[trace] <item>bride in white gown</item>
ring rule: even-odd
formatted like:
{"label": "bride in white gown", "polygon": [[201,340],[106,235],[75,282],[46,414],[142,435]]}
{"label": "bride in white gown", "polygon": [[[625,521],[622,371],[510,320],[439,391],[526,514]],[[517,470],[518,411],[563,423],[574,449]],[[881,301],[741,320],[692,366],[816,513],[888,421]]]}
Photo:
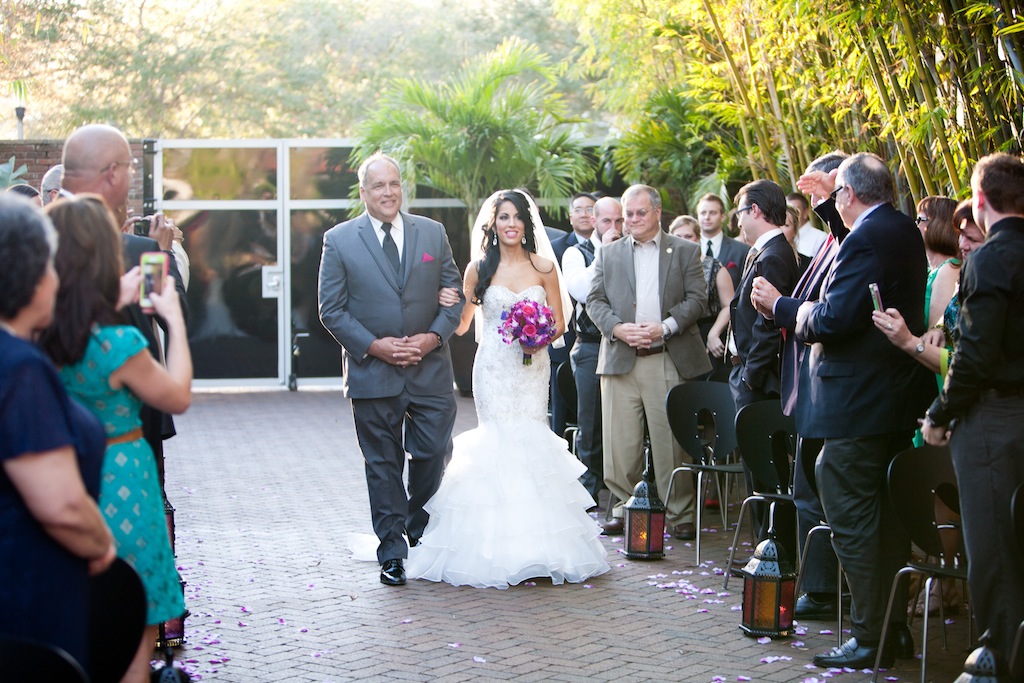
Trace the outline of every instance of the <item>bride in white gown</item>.
{"label": "bride in white gown", "polygon": [[[502,313],[524,298],[549,306],[554,311],[559,335],[565,330],[563,293],[552,250],[533,203],[521,191],[501,191],[485,202],[473,234],[484,256],[468,265],[464,285],[467,302],[458,334],[465,334],[477,307],[478,348],[472,375],[479,427],[455,437],[453,455],[437,492],[425,507],[431,518],[417,546],[411,548],[406,571],[409,577],[480,587],[506,588],[531,578],[550,577],[553,584],[582,581],[609,570],[598,524],[585,511],[595,503],[577,479],[586,469],[567,449],[566,442],[551,432],[546,419],[549,373],[548,348],[530,349],[504,342],[498,331]],[[532,363],[524,366],[523,353],[532,353]]]}

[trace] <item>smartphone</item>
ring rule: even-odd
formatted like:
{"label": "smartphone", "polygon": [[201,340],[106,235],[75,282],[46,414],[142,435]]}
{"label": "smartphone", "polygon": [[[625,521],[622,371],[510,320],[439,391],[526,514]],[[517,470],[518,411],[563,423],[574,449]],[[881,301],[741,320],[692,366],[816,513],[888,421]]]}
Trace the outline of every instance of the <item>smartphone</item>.
{"label": "smartphone", "polygon": [[151,218],[148,217],[135,218],[133,229],[134,234],[138,236],[148,237],[151,229]]}
{"label": "smartphone", "polygon": [[875,311],[884,311],[884,309],[880,296],[879,288],[877,283],[869,283],[869,289]]}
{"label": "smartphone", "polygon": [[168,274],[168,267],[167,254],[163,252],[146,252],[141,255],[140,266],[142,277],[140,285],[140,306],[144,312],[150,313],[154,310],[151,297],[151,293],[161,293]]}

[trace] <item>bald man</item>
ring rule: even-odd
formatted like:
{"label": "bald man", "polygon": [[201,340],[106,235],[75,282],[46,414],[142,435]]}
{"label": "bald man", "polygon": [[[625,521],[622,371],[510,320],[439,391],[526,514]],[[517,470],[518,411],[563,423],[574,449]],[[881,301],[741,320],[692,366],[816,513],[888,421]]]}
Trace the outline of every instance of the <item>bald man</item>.
{"label": "bald man", "polygon": [[[169,274],[173,276],[181,301],[182,309],[187,321],[186,295],[174,256],[170,251],[174,230],[160,213],[156,216],[149,238],[123,232],[123,228],[128,222],[128,194],[136,169],[136,160],[132,158],[129,142],[121,131],[111,126],[102,124],[91,124],[78,128],[65,141],[62,163],[64,167],[62,186],[64,190],[73,194],[94,193],[104,198],[122,232],[122,244],[125,269],[129,269],[139,264],[143,252],[165,251],[168,255]],[[162,441],[176,433],[170,416],[144,405],[141,415],[144,435],[156,456],[162,486],[163,480]],[[146,338],[150,352],[157,361],[161,361],[160,349],[153,322],[163,325],[159,318],[145,314],[136,303],[123,309],[130,323],[138,328]]]}

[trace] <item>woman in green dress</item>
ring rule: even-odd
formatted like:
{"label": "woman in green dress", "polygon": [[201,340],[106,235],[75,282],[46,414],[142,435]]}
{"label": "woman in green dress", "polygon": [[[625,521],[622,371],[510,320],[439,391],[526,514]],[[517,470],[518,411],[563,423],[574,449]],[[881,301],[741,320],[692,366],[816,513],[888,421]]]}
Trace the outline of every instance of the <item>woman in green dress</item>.
{"label": "woman in green dress", "polygon": [[[163,500],[152,451],[142,435],[139,411],[143,402],[166,413],[183,413],[191,402],[192,365],[180,303],[172,281],[151,297],[156,313],[167,323],[166,368],[155,361],[147,350],[147,343],[138,329],[124,324],[118,309],[126,301],[122,291],[123,266],[120,233],[106,204],[100,196],[84,194],[53,203],[46,209],[60,236],[55,264],[60,278],[54,322],[43,334],[39,342],[60,368],[60,377],[70,395],[96,415],[104,424],[107,446],[102,468],[99,507],[114,535],[118,555],[132,565],[141,578],[147,592],[147,626],[135,658],[123,681],[140,682],[149,680],[149,664],[159,623],[181,615],[185,609],[164,515]],[[126,290],[137,298],[139,276],[135,268],[126,276]]]}

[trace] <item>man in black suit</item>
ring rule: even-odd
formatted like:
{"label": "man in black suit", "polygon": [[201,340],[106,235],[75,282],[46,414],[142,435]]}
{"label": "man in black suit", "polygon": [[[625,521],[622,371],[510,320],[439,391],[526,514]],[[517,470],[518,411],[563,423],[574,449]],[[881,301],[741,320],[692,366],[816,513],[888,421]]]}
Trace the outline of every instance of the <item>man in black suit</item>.
{"label": "man in black suit", "polygon": [[750,298],[754,278],[760,276],[785,295],[791,292],[799,276],[796,257],[781,228],[786,219],[786,198],[781,187],[770,180],[760,180],[745,185],[737,195],[735,201],[741,227],[755,243],[745,261],[743,276],[730,304],[732,338],[728,341],[735,351],[729,356],[733,366],[730,376],[730,384],[738,411],[753,402],[778,397],[780,392],[779,355],[782,338],[780,330],[759,315]]}
{"label": "man in black suit", "polygon": [[[849,232],[835,208],[835,201],[831,196],[838,167],[848,155],[842,152],[832,152],[816,159],[798,181],[798,187],[809,194],[816,213],[831,231],[795,287],[791,297],[784,296],[765,278],[754,278],[751,300],[759,311],[784,333],[781,361],[781,400],[784,414],[794,416],[798,434],[793,489],[799,528],[797,538],[791,536],[792,525],[785,521],[786,508],[776,509],[777,539],[794,558],[802,547],[809,531],[826,519],[814,481],[814,464],[823,444],[821,439],[805,437],[807,411],[797,411],[798,396],[810,397],[809,353],[812,347],[799,341],[795,335],[796,313],[803,301],[818,301],[822,283],[834,260],[842,241]],[[836,558],[827,537],[819,534],[814,537],[801,560],[802,586],[806,592],[797,599],[794,615],[797,619],[835,619],[838,604],[836,598]]]}
{"label": "man in black suit", "polygon": [[[570,223],[573,231],[551,238],[551,245],[560,267],[566,249],[589,242],[594,230],[592,219],[596,198],[592,193],[578,192],[570,199]],[[567,317],[564,337],[565,345],[558,348],[549,348],[550,368],[549,397],[551,417],[551,429],[559,436],[563,436],[566,426],[566,406],[558,389],[556,375],[559,364],[570,360],[570,352],[576,340],[575,319]]]}
{"label": "man in black suit", "polygon": [[[882,159],[862,152],[841,163],[833,194],[839,214],[850,229],[824,282],[819,300],[801,303],[796,314],[796,336],[811,347],[808,363],[811,389],[796,409],[807,410],[805,437],[825,439],[816,467],[816,477],[837,555],[843,564],[852,596],[852,637],[840,647],[814,657],[815,665],[860,668],[873,665],[880,646],[882,666],[891,666],[896,655],[913,656],[912,641],[902,618],[892,627],[889,643],[879,643],[892,576],[909,559],[909,540],[893,513],[884,489],[886,468],[895,454],[909,447],[918,416],[934,393],[934,380],[924,366],[890,343],[871,321],[872,299],[868,285],[876,282],[885,306],[905,311],[908,328],[919,335],[925,328],[923,304],[927,263],[923,242],[913,220],[893,207],[894,181]],[[906,604],[905,589],[895,604]]]}
{"label": "man in black suit", "polygon": [[[1018,626],[1024,616],[1024,552],[1020,549],[1010,521],[1012,495],[1024,479],[1024,367],[1019,345],[1024,329],[1024,164],[1019,157],[995,153],[980,160],[971,175],[972,205],[975,222],[986,234],[986,242],[967,259],[960,279],[961,310],[957,326],[959,339],[942,391],[928,409],[922,429],[926,442],[935,445],[949,443],[959,489],[972,612],[980,632],[991,633],[990,645],[1009,658]],[[1019,656],[1007,680],[1024,681],[1024,663]]]}
{"label": "man in black suit", "polygon": [[700,247],[702,256],[710,255],[717,259],[728,272],[733,280],[734,289],[738,289],[743,266],[750,247],[725,235],[722,228],[726,219],[725,203],[718,195],[707,193],[698,202],[698,220],[701,231]]}
{"label": "man in black suit", "polygon": [[[122,132],[111,126],[99,124],[81,126],[65,140],[62,163],[64,167],[62,189],[73,194],[94,193],[103,197],[114,216],[117,226],[128,226],[128,197],[132,179],[136,171],[136,160],[132,158],[130,144]],[[167,256],[169,273],[174,279],[186,320],[187,310],[185,289],[171,249],[174,230],[163,214],[155,216],[149,238],[123,232],[121,236],[125,266],[127,270],[139,264],[141,253],[163,251]],[[162,483],[163,477],[163,461],[162,442],[175,434],[173,421],[169,415],[144,405],[141,412],[143,434],[154,453]],[[139,329],[147,340],[149,351],[158,362],[162,362],[161,348],[153,322],[160,322],[157,317],[143,313],[137,303],[122,310],[128,321]]]}

